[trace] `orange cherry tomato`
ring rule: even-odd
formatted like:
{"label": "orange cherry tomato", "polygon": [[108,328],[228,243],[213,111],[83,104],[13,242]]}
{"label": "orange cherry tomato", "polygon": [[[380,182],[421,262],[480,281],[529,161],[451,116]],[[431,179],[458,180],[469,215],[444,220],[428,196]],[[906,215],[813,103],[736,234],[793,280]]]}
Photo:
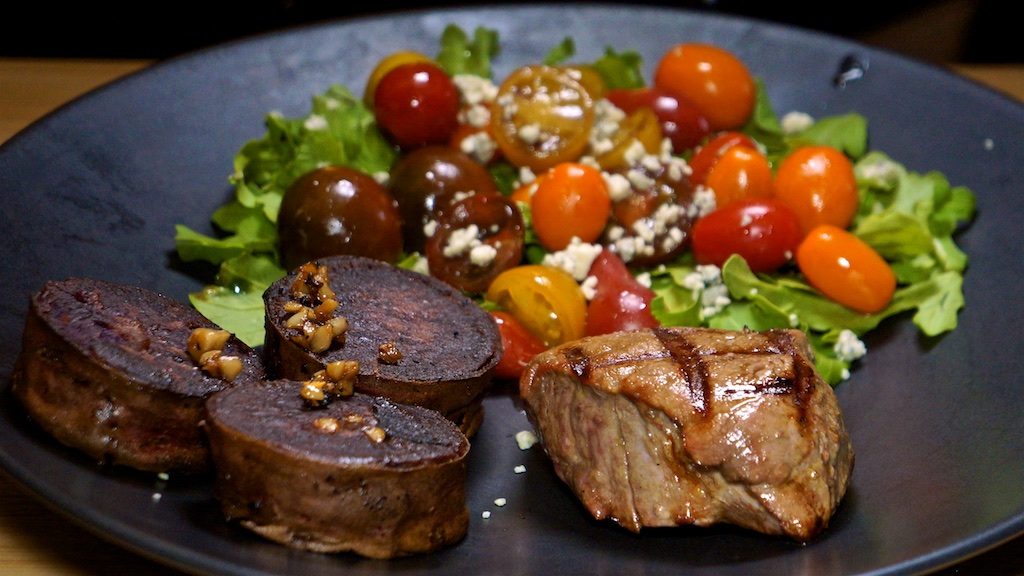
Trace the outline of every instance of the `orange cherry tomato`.
{"label": "orange cherry tomato", "polygon": [[694,185],[700,185],[705,183],[708,172],[724,152],[733,146],[746,146],[752,149],[758,149],[756,142],[749,136],[743,133],[734,131],[727,131],[713,136],[708,142],[697,148],[688,162],[691,169],[690,181]]}
{"label": "orange cherry tomato", "polygon": [[432,62],[432,59],[424,54],[413,51],[399,51],[391,54],[379,61],[369,76],[364,91],[363,101],[370,110],[373,110],[375,92],[380,81],[386,74],[399,65],[416,62]]}
{"label": "orange cherry tomato", "polygon": [[606,226],[611,212],[611,201],[607,185],[600,171],[592,166],[567,161],[554,167],[539,180],[531,201],[533,226],[538,239],[545,248],[552,251],[561,250],[568,246],[573,237],[578,237],[582,242],[591,243],[598,239]]}
{"label": "orange cherry tomato", "polygon": [[875,313],[885,308],[891,300],[896,286],[896,277],[889,265],[873,248],[856,236],[842,228],[824,223],[812,229],[800,243],[795,254],[798,266],[811,285],[833,300],[854,310],[865,313]]}
{"label": "orange cherry tomato", "polygon": [[573,276],[561,269],[540,265],[522,265],[505,271],[497,276],[486,291],[486,299],[512,315],[530,332],[547,346],[551,346],[582,337],[585,331],[587,311],[587,303],[582,291]]}
{"label": "orange cherry tomato", "polygon": [[804,233],[821,224],[829,224],[842,228],[848,228],[856,213],[859,203],[857,183],[852,163],[840,150],[828,146],[805,146],[795,150],[779,163],[774,182],[774,196],[784,203],[797,215]]}
{"label": "orange cherry tomato", "polygon": [[659,61],[654,74],[654,85],[689,99],[703,112],[712,131],[735,129],[745,124],[751,116],[755,105],[756,86],[751,74],[743,62],[731,52],[715,46],[697,43],[683,43],[673,46]]}
{"label": "orange cherry tomato", "polygon": [[715,192],[717,206],[725,206],[737,200],[753,198],[767,198],[773,196],[773,176],[771,167],[766,157],[756,149],[741,145],[736,145],[725,150],[710,169],[705,180],[705,185]]}
{"label": "orange cherry tomato", "polygon": [[515,166],[527,166],[535,172],[541,172],[559,163],[574,160],[581,155],[589,143],[589,135],[594,122],[594,101],[590,94],[570,70],[543,65],[522,66],[511,73],[500,85],[491,115],[494,137],[504,157]]}

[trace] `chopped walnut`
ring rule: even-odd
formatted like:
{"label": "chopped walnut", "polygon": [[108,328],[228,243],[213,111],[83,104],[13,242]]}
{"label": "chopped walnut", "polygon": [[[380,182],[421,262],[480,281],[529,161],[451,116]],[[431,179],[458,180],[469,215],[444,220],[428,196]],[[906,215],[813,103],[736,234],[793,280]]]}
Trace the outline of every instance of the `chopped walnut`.
{"label": "chopped walnut", "polygon": [[386,432],[381,428],[377,426],[373,426],[365,429],[364,428],[364,432],[373,442],[378,443],[384,441],[386,437]]}
{"label": "chopped walnut", "polygon": [[396,364],[404,357],[394,341],[389,341],[379,346],[378,351],[378,358],[380,362],[387,364]]}
{"label": "chopped walnut", "polygon": [[195,328],[187,340],[187,349],[191,357],[203,371],[213,376],[232,381],[241,373],[243,366],[241,357],[223,354],[223,348],[231,336],[230,332],[221,329],[205,328]]}
{"label": "chopped walnut", "polygon": [[294,299],[284,304],[284,311],[289,314],[284,327],[291,332],[289,339],[315,353],[325,352],[334,342],[343,345],[349,325],[346,318],[333,316],[339,304],[329,284],[326,267],[311,262],[303,265],[298,271],[290,289],[290,296]]}
{"label": "chopped walnut", "polygon": [[340,427],[340,423],[336,418],[324,417],[323,418],[319,418],[314,421],[314,426],[320,430],[327,433],[334,433],[338,431]]}
{"label": "chopped walnut", "polygon": [[323,370],[318,371],[312,375],[311,379],[303,383],[300,395],[310,405],[316,407],[326,406],[333,398],[351,396],[354,392],[354,387],[360,364],[356,361],[343,360],[328,363]]}

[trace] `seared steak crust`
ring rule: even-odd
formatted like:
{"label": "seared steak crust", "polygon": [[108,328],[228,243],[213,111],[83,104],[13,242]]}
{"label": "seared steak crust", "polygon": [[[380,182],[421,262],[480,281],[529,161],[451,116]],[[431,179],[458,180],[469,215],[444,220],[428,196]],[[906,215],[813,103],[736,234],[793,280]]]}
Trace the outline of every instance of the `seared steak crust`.
{"label": "seared steak crust", "polygon": [[[273,378],[304,380],[332,361],[353,360],[361,364],[355,389],[368,394],[384,396],[400,403],[419,405],[436,410],[458,423],[469,437],[479,428],[482,417],[482,400],[502,352],[500,336],[494,320],[468,297],[437,279],[373,259],[338,255],[316,261],[326,267],[331,289],[339,304],[333,315],[346,318],[349,325],[344,344],[334,344],[324,352],[312,352],[290,338],[286,303],[294,299],[290,292],[296,271],[275,283],[265,292],[266,324],[265,363]],[[393,343],[402,358],[392,362],[381,361],[380,345]]]}
{"label": "seared steak crust", "polygon": [[465,490],[469,442],[454,424],[434,410],[398,404],[384,398],[360,394],[334,400],[324,408],[310,408],[300,396],[301,382],[283,380],[217,393],[207,403],[206,425],[216,470],[214,489],[225,515],[264,537],[291,547],[324,553],[351,551],[371,558],[388,558],[431,551],[460,541],[469,529]]}
{"label": "seared steak crust", "polygon": [[[100,461],[149,471],[201,472],[209,468],[208,446],[200,425],[203,401],[211,394],[233,384],[203,372],[187,353],[187,342],[194,328],[217,328],[193,308],[149,290],[94,279],[75,278],[48,283],[31,298],[23,335],[23,346],[13,371],[12,392],[33,419],[60,442],[78,449]],[[234,383],[264,378],[260,355],[233,336],[225,346],[223,353],[240,357],[244,366]]]}
{"label": "seared steak crust", "polygon": [[526,410],[559,477],[569,485],[596,519],[611,519],[632,532],[644,527],[730,523],[773,535],[785,535],[804,542],[823,531],[848,488],[855,457],[834,392],[817,374],[805,335],[796,330],[734,331],[693,328],[663,328],[585,338],[550,349],[534,358],[519,383]]}

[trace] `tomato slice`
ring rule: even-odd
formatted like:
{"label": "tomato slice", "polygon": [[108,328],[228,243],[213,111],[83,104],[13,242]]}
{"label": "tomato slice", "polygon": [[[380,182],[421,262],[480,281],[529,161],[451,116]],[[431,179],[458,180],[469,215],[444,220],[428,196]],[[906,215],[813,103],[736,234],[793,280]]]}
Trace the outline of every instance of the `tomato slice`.
{"label": "tomato slice", "polygon": [[655,293],[636,279],[619,256],[608,249],[604,249],[593,262],[589,274],[597,278],[596,291],[588,306],[586,329],[586,335],[608,334],[613,332],[657,327],[661,324],[653,317],[650,307]]}
{"label": "tomato slice", "polygon": [[504,311],[492,311],[491,314],[497,323],[502,342],[503,353],[494,373],[495,378],[512,379],[518,379],[529,361],[537,354],[547,349],[544,343],[527,330],[520,321],[511,314]]}
{"label": "tomato slice", "polygon": [[648,154],[657,154],[660,150],[663,134],[661,125],[655,113],[650,108],[640,108],[630,113],[620,124],[619,128],[611,139],[610,149],[600,154],[596,158],[597,163],[605,170],[628,168],[631,163],[626,154],[636,142],[640,142]]}
{"label": "tomato slice", "polygon": [[587,303],[582,291],[572,275],[560,269],[539,265],[522,265],[508,270],[498,275],[490,285],[486,293],[486,298],[514,316],[533,334],[541,340],[547,347],[576,339],[584,336],[587,311]]}
{"label": "tomato slice", "polygon": [[870,313],[881,311],[889,304],[895,291],[896,277],[886,261],[870,246],[852,233],[832,225],[825,224],[816,227],[810,231],[800,244],[796,252],[797,262],[801,271],[811,284],[825,295],[839,303],[859,312]]}
{"label": "tomato slice", "polygon": [[791,260],[802,236],[797,216],[783,204],[773,199],[761,199],[740,200],[718,208],[697,221],[692,229],[691,246],[698,263],[722,266],[732,254],[738,254],[746,260],[752,271],[765,273],[774,271]]}
{"label": "tomato slice", "polygon": [[426,241],[425,251],[431,275],[465,292],[483,292],[499,274],[517,265],[522,259],[525,240],[525,226],[520,211],[513,201],[496,192],[486,193],[479,192],[456,202],[439,215],[435,232]]}
{"label": "tomato slice", "polygon": [[577,159],[588,145],[590,132],[594,122],[594,107],[593,98],[570,70],[543,65],[528,65],[514,71],[501,83],[491,114],[494,137],[504,157],[514,165],[530,167],[534,172],[540,172],[559,163]]}

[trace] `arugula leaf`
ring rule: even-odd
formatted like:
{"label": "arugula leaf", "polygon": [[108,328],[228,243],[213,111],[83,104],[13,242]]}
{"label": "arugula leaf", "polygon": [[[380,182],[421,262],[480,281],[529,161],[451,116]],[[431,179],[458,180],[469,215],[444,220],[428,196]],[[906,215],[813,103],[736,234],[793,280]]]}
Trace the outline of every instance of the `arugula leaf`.
{"label": "arugula leaf", "polygon": [[453,24],[449,24],[442,33],[441,40],[441,47],[434,60],[450,75],[469,74],[487,78],[492,76],[491,61],[499,54],[499,35],[497,31],[483,27],[476,27],[471,41],[464,30]]}
{"label": "arugula leaf", "polygon": [[609,90],[618,89],[639,88],[644,86],[645,82],[642,71],[642,56],[636,51],[615,52],[611,47],[607,47],[603,56],[594,61],[590,65],[604,80]]}

